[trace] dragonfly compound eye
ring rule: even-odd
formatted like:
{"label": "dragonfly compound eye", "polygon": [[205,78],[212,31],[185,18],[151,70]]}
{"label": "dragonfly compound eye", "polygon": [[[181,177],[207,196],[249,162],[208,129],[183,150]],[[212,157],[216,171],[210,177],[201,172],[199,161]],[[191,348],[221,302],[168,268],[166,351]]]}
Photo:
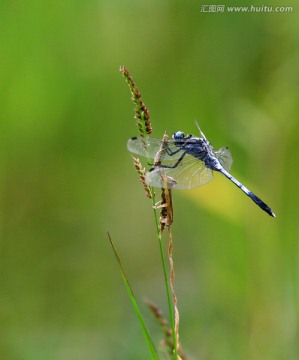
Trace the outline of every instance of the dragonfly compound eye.
{"label": "dragonfly compound eye", "polygon": [[173,139],[181,139],[185,138],[185,136],[184,132],[180,131],[177,132],[173,134]]}

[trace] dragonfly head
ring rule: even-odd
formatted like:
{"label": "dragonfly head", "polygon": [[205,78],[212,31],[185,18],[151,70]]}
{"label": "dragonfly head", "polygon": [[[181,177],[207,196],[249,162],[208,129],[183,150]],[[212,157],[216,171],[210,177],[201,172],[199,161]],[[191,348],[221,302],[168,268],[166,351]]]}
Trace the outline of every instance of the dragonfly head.
{"label": "dragonfly head", "polygon": [[177,131],[177,132],[173,134],[172,138],[175,140],[177,140],[184,139],[185,137],[185,133],[181,131]]}

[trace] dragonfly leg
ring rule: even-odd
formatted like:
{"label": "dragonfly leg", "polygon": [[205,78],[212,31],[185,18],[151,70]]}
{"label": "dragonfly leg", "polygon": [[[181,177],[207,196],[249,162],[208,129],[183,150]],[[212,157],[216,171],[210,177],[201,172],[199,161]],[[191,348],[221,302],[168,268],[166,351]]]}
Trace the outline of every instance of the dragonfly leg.
{"label": "dragonfly leg", "polygon": [[175,164],[170,166],[171,165],[162,165],[162,164],[157,167],[164,168],[176,168],[181,162],[187,153],[187,151],[184,151],[180,158],[178,160]]}
{"label": "dragonfly leg", "polygon": [[181,148],[176,149],[178,150],[173,151],[172,152],[166,144],[165,150],[166,152],[169,156],[172,156],[182,150]]}
{"label": "dragonfly leg", "polygon": [[[171,151],[167,145],[162,149],[165,150],[168,155],[171,156],[172,156],[178,153],[178,152],[184,150],[181,148],[176,149],[178,150],[172,151]],[[175,165],[171,166],[162,165],[158,165],[156,166],[167,168],[175,168],[182,160],[186,153],[187,152],[184,152],[181,157]],[[147,162],[149,166],[154,166],[155,164]]]}

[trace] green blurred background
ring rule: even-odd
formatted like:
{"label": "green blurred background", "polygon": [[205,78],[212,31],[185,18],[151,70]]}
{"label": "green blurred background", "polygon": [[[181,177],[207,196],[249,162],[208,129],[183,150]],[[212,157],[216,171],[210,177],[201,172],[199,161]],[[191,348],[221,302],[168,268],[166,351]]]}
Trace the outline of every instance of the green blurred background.
{"label": "green blurred background", "polygon": [[[133,76],[151,113],[154,138],[179,130],[196,134],[195,118],[215,148],[228,145],[235,159],[231,173],[263,199],[277,215],[276,220],[263,212],[235,186],[218,174],[210,184],[193,190],[174,192],[175,223],[173,227],[176,288],[181,319],[180,339],[188,359],[222,359],[287,360],[299,358],[299,289],[298,158],[299,10],[296,1],[204,1],[78,1],[4,1],[0,2],[0,182],[1,186],[0,319],[0,358],[9,360],[72,359],[148,359],[148,351],[120,276],[119,270],[106,236],[107,228],[111,232],[151,332],[158,345],[161,337],[160,330],[143,302],[144,297],[151,299],[167,314],[166,300],[160,259],[150,201],[145,196],[126,148],[127,139],[137,134],[128,87],[118,69],[124,64]],[[201,12],[201,6],[207,4],[294,6],[292,13],[217,13]]]}

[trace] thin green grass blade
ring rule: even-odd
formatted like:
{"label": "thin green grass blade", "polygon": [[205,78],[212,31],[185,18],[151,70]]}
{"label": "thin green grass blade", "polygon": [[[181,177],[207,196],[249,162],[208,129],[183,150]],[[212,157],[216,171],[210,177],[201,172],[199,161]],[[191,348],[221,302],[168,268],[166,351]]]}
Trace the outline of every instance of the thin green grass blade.
{"label": "thin green grass blade", "polygon": [[159,358],[153,342],[150,336],[144,321],[131,287],[118,254],[109,232],[107,230],[107,234],[114,253],[121,270],[121,274],[125,285],[132,304],[137,317],[141,327],[148,346],[151,356],[151,358],[155,360],[159,360]]}

